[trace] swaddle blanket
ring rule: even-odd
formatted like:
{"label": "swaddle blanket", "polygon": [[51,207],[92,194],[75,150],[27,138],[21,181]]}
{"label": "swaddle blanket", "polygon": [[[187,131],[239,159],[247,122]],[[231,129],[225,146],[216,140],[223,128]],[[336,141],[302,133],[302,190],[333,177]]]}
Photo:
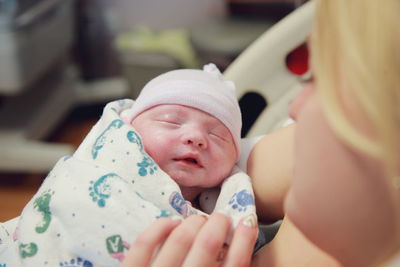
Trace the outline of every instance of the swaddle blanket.
{"label": "swaddle blanket", "polygon": [[[60,159],[43,183],[39,190],[23,211],[19,219],[18,226],[14,233],[3,232],[3,241],[0,245],[0,266],[119,266],[130,244],[146,227],[158,218],[173,215],[184,217],[194,214],[206,214],[183,199],[179,186],[145,153],[140,136],[131,126],[122,122],[118,114],[123,110],[129,108],[134,104],[134,100],[119,100],[106,105],[102,116],[73,155]],[[205,192],[201,196],[203,208],[208,209],[215,204],[215,211],[220,211],[230,216],[235,227],[241,218],[255,212],[254,198],[249,177],[241,171],[237,171],[225,180],[215,203],[207,203],[212,197]]]}

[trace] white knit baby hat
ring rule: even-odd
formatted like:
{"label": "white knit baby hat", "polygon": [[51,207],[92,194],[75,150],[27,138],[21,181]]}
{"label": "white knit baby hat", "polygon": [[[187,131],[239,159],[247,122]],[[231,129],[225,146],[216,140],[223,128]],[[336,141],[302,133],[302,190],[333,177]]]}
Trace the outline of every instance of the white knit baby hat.
{"label": "white knit baby hat", "polygon": [[167,72],[158,76],[147,83],[141,91],[134,104],[131,108],[122,112],[121,117],[125,123],[130,124],[134,118],[142,112],[152,107],[163,104],[179,104],[195,108],[210,114],[220,120],[230,131],[234,141],[237,153],[237,160],[240,154],[240,137],[242,124],[241,111],[235,93],[235,86],[232,81],[224,80],[223,76],[215,64],[211,63],[204,66],[203,70],[191,69],[180,69]]}

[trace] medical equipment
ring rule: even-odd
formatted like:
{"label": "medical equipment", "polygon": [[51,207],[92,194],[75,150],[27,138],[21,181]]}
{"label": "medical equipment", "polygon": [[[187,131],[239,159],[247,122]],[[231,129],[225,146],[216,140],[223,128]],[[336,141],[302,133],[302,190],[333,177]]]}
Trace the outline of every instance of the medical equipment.
{"label": "medical equipment", "polygon": [[309,74],[296,75],[289,71],[286,63],[286,59],[289,53],[301,44],[305,43],[312,26],[312,16],[314,9],[314,3],[310,1],[294,11],[269,29],[255,41],[243,52],[239,56],[228,68],[224,73],[226,78],[235,82],[237,89],[237,96],[240,100],[246,94],[250,92],[254,92],[260,95],[267,101],[268,105],[257,118],[255,122],[252,126],[247,136],[254,136],[268,133],[275,129],[283,126],[288,119],[288,105],[298,93],[301,88],[302,77]]}

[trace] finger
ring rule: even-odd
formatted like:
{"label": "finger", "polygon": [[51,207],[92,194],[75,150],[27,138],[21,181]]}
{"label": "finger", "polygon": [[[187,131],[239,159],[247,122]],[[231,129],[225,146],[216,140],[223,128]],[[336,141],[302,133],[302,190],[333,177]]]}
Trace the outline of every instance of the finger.
{"label": "finger", "polygon": [[172,232],[163,245],[156,258],[152,266],[181,266],[189,251],[197,234],[206,221],[206,217],[197,215],[192,215],[185,220],[176,228]]}
{"label": "finger", "polygon": [[142,233],[137,237],[135,241],[130,248],[123,262],[122,267],[133,267],[140,266],[147,267],[150,263],[154,252],[165,240],[174,228],[179,225],[180,221],[169,218],[160,218],[151,225]]}
{"label": "finger", "polygon": [[217,261],[218,255],[223,246],[230,228],[231,223],[228,217],[220,213],[215,213],[211,215],[198,234],[188,255],[184,262],[183,266],[193,267],[196,266],[219,266],[222,262]]}
{"label": "finger", "polygon": [[257,218],[255,214],[251,214],[242,220],[239,224],[236,229],[230,246],[225,259],[223,266],[249,266],[253,252],[254,246],[258,235]]}

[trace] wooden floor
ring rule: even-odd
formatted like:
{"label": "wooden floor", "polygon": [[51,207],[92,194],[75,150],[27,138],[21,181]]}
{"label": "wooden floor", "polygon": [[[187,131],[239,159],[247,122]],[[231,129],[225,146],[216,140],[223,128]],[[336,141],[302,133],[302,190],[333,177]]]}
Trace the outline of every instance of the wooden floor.
{"label": "wooden floor", "polygon": [[[0,173],[0,222],[3,222],[19,215],[26,204],[32,197],[39,187],[46,175],[45,173],[39,174],[35,174],[21,173],[17,174],[13,173]],[[48,140],[51,142],[69,143],[77,147],[100,116],[100,113],[89,116],[77,116],[77,113],[73,113],[63,122],[57,128]]]}

